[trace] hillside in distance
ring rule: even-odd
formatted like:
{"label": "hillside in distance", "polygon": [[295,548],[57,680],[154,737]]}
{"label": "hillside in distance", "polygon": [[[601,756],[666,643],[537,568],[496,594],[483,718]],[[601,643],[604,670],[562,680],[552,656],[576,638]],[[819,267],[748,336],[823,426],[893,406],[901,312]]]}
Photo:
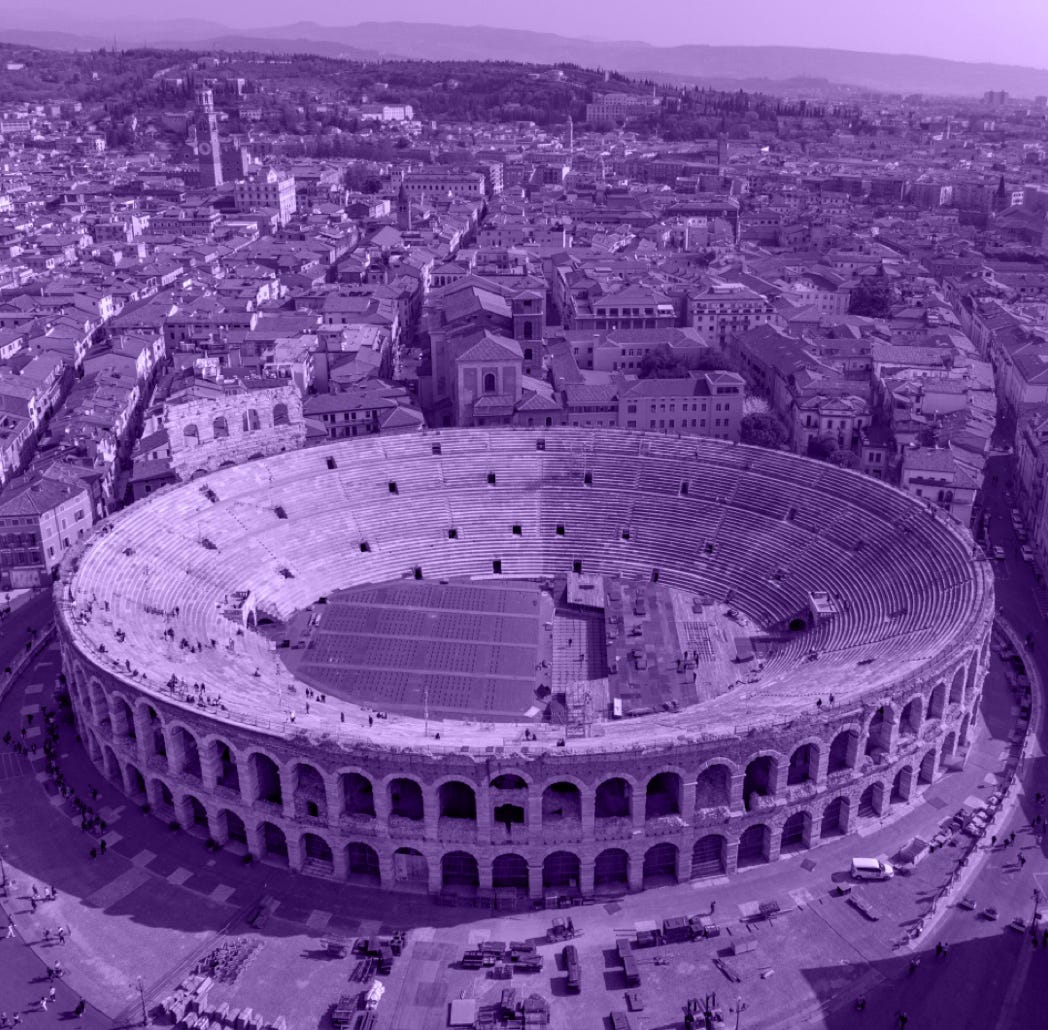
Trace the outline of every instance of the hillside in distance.
{"label": "hillside in distance", "polygon": [[768,84],[816,80],[883,92],[978,97],[989,90],[1005,90],[1018,97],[1048,96],[1048,69],[967,62],[920,56],[781,46],[734,46],[690,44],[667,48],[639,42],[569,38],[550,33],[488,27],[375,21],[348,26],[325,26],[306,21],[267,28],[238,29],[188,19],[139,23],[95,25],[92,32],[74,22],[54,32],[24,12],[15,25],[0,26],[0,41],[63,49],[96,49],[100,46],[151,46],[209,50],[305,53],[359,60],[405,58],[417,60],[520,61],[546,65],[572,63],[591,68],[607,68],[629,75],[695,83],[759,82]]}

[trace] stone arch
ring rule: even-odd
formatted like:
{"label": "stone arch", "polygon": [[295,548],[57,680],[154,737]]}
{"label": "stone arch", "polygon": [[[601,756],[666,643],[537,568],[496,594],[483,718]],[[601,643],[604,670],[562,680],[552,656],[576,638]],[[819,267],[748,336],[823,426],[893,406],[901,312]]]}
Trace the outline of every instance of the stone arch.
{"label": "stone arch", "polygon": [[899,726],[900,736],[911,737],[918,733],[922,719],[922,699],[918,696],[910,699],[904,707],[900,715]]}
{"label": "stone arch", "polygon": [[155,757],[163,759],[166,766],[167,752],[167,745],[163,722],[155,708],[151,704],[143,703],[138,706],[147,727],[146,738],[146,747],[149,757]]}
{"label": "stone arch", "polygon": [[582,807],[581,802],[581,790],[575,783],[567,781],[558,781],[547,786],[542,792],[542,825],[547,826],[569,822],[581,822]]}
{"label": "stone arch", "polygon": [[513,853],[499,854],[494,860],[492,867],[492,885],[494,889],[513,889],[527,893],[530,887],[530,873],[527,861],[523,856]]}
{"label": "stone arch", "polygon": [[106,723],[111,727],[109,709],[105,695],[98,680],[92,677],[88,682],[87,692],[90,696],[95,720],[99,725]]}
{"label": "stone arch", "polygon": [[490,781],[489,794],[492,810],[493,823],[505,827],[507,833],[512,832],[513,825],[523,825],[527,823],[528,814],[529,786],[528,781],[516,772],[502,772]]}
{"label": "stone arch", "polygon": [[359,880],[377,885],[381,885],[381,863],[377,852],[371,845],[361,842],[351,842],[346,846],[347,876],[352,879]]}
{"label": "stone arch", "polygon": [[476,821],[477,815],[476,793],[470,785],[460,780],[447,780],[437,788],[438,814],[439,818]]}
{"label": "stone arch", "polygon": [[857,814],[860,819],[876,818],[882,814],[884,806],[884,785],[878,780],[867,785],[860,795],[857,808]]}
{"label": "stone arch", "polygon": [[860,737],[859,731],[852,726],[836,734],[831,744],[828,763],[828,773],[832,774],[841,771],[854,768],[858,757]]}
{"label": "stone arch", "polygon": [[480,883],[478,862],[473,855],[464,851],[453,851],[444,854],[441,859],[441,883],[443,888],[478,888]]}
{"label": "stone arch", "polygon": [[523,776],[514,772],[503,772],[493,778],[490,783],[490,788],[494,790],[503,791],[512,791],[527,790],[529,786],[528,780]]}
{"label": "stone arch", "polygon": [[813,742],[808,742],[798,746],[791,755],[787,775],[787,785],[792,786],[807,783],[814,783],[817,777],[819,762],[819,745]]}
{"label": "stone arch", "polygon": [[780,844],[780,853],[786,854],[807,849],[811,846],[812,826],[812,815],[808,810],[792,813],[786,820],[781,831]]}
{"label": "stone arch", "polygon": [[720,875],[726,872],[727,866],[727,841],[725,836],[721,834],[710,834],[699,838],[695,842],[692,850],[691,879],[696,879]]}
{"label": "stone arch", "polygon": [[201,830],[210,835],[210,822],[206,808],[196,796],[191,794],[185,796],[184,805],[191,828]]}
{"label": "stone arch", "polygon": [[110,781],[117,782],[121,781],[121,771],[119,762],[113,749],[108,745],[104,745],[102,749],[103,771],[106,776]]}
{"label": "stone arch", "polygon": [[140,801],[144,801],[147,795],[146,786],[142,773],[134,763],[128,763],[125,767],[124,774],[127,795],[132,798]]}
{"label": "stone arch", "polygon": [[977,652],[973,652],[969,660],[964,692],[964,698],[965,702],[970,702],[974,693],[979,664],[979,657]]}
{"label": "stone arch", "polygon": [[272,412],[272,420],[273,426],[286,426],[290,424],[288,405],[282,402],[279,402],[273,405]]}
{"label": "stone arch", "polygon": [[222,810],[217,817],[217,824],[226,841],[248,848],[248,839],[246,827],[241,817],[231,810]]}
{"label": "stone arch", "polygon": [[252,770],[255,786],[255,801],[265,802],[279,806],[283,804],[283,790],[279,766],[275,760],[262,752],[255,751],[249,757],[249,762]]}
{"label": "stone arch", "polygon": [[731,803],[731,793],[733,777],[733,769],[725,762],[715,762],[701,771],[696,779],[695,806],[696,811],[721,807],[729,807]]}
{"label": "stone arch", "polygon": [[679,870],[679,848],[674,844],[666,840],[650,847],[645,853],[643,862],[642,881],[644,887],[648,888],[677,883]]}
{"label": "stone arch", "polygon": [[343,772],[339,778],[342,815],[353,817],[375,818],[376,814],[373,783],[368,776],[358,772]]}
{"label": "stone arch", "polygon": [[971,712],[966,712],[962,719],[958,733],[958,742],[961,747],[968,745],[968,736],[970,728],[971,716]]}
{"label": "stone arch", "polygon": [[746,812],[762,807],[757,798],[771,798],[775,797],[778,769],[778,760],[774,755],[764,754],[754,758],[747,764],[743,785],[743,801]]}
{"label": "stone arch", "polygon": [[956,734],[952,731],[944,737],[941,748],[939,766],[940,769],[946,769],[953,758],[956,745]]}
{"label": "stone arch", "polygon": [[594,805],[596,819],[617,818],[632,819],[633,785],[622,776],[604,779],[596,788]]}
{"label": "stone arch", "polygon": [[316,767],[307,762],[298,762],[292,769],[293,799],[296,818],[328,821],[327,791],[324,777]]}
{"label": "stone arch", "polygon": [[230,791],[238,795],[241,793],[238,759],[234,750],[224,740],[216,739],[210,745],[215,760],[216,776],[216,786]]}
{"label": "stone arch", "polygon": [[945,682],[940,681],[933,689],[930,695],[925,717],[926,721],[934,719],[941,719],[945,710],[946,696],[946,686]]}
{"label": "stone arch", "polygon": [[841,796],[832,800],[825,806],[821,820],[820,839],[828,839],[845,834],[849,831],[851,803],[847,797]]}
{"label": "stone arch", "polygon": [[137,741],[137,731],[131,707],[124,698],[114,695],[111,699],[111,710],[113,726],[115,735],[134,741]]}
{"label": "stone arch", "polygon": [[601,891],[629,889],[629,873],[630,861],[628,852],[621,848],[608,848],[598,854],[595,861],[594,872],[594,888]]}
{"label": "stone arch", "polygon": [[762,824],[756,824],[747,828],[742,834],[739,841],[737,867],[741,869],[752,866],[767,863],[770,859],[771,833],[769,826]]}
{"label": "stone arch", "polygon": [[428,863],[425,857],[417,850],[409,847],[400,847],[393,853],[393,863],[394,879],[397,884],[406,885],[428,885]]}
{"label": "stone arch", "polygon": [[265,821],[258,826],[258,837],[261,856],[265,858],[269,858],[285,864],[289,864],[289,852],[285,833],[280,827],[270,821]]}
{"label": "stone arch", "polygon": [[895,723],[895,712],[891,705],[886,704],[880,706],[872,715],[867,725],[866,740],[864,750],[865,756],[872,757],[890,752],[893,728]]}
{"label": "stone arch", "polygon": [[213,437],[217,439],[229,438],[229,433],[228,422],[225,416],[219,415],[213,421]]}
{"label": "stone arch", "polygon": [[890,803],[904,803],[910,800],[913,788],[914,770],[910,764],[900,768],[894,776],[890,798]]}
{"label": "stone arch", "polygon": [[571,852],[561,850],[550,853],[543,861],[542,872],[542,887],[549,890],[564,889],[577,890],[580,884],[581,864],[578,856]]}
{"label": "stone arch", "polygon": [[645,819],[649,820],[682,814],[683,779],[677,772],[663,771],[650,777],[645,788]]}
{"label": "stone arch", "polygon": [[165,818],[173,818],[175,809],[175,801],[173,793],[165,781],[159,778],[153,778],[150,784],[151,790],[151,802],[158,816]]}
{"label": "stone arch", "polygon": [[329,874],[334,871],[334,858],[332,848],[325,838],[315,832],[307,832],[301,836],[301,850],[303,870]]}
{"label": "stone arch", "polygon": [[183,428],[183,435],[185,442],[194,441],[198,445],[200,441],[199,429],[196,423],[187,423]]}
{"label": "stone arch", "polygon": [[176,773],[198,781],[202,781],[202,766],[198,742],[194,734],[184,726],[176,725],[171,728],[172,751],[176,761]]}
{"label": "stone arch", "polygon": [[390,816],[415,821],[424,821],[424,800],[422,788],[418,782],[406,777],[396,777],[389,782],[389,804]]}
{"label": "stone arch", "polygon": [[936,761],[936,749],[932,748],[923,757],[919,767],[918,780],[918,785],[926,785],[930,784],[934,781]]}
{"label": "stone arch", "polygon": [[951,681],[949,697],[949,705],[961,704],[963,699],[963,694],[965,674],[964,666],[960,666],[955,672]]}

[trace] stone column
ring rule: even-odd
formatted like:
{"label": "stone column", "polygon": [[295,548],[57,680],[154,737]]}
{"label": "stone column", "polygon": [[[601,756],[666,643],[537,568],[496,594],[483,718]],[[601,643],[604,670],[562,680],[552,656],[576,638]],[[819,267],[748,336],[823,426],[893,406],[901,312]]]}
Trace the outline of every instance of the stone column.
{"label": "stone column", "polygon": [[529,897],[533,900],[537,900],[543,898],[543,888],[542,884],[543,874],[543,864],[541,859],[537,860],[529,860]]}
{"label": "stone column", "polygon": [[646,793],[646,781],[633,785],[631,805],[634,834],[643,834],[645,827]]}
{"label": "stone column", "polygon": [[643,889],[643,869],[645,848],[642,841],[641,846],[634,846],[627,849],[629,854],[628,882],[630,891],[639,891]]}
{"label": "stone column", "polygon": [[591,897],[595,891],[595,858],[585,858],[580,860],[580,888],[581,892],[584,896]]}
{"label": "stone column", "polygon": [[[477,841],[484,846],[490,845],[492,838],[492,801],[488,783],[484,781],[474,788],[476,800]],[[481,876],[483,885],[483,870]]]}
{"label": "stone column", "polygon": [[696,788],[696,782],[693,777],[692,779],[683,781],[681,807],[681,815],[683,819],[688,826],[692,825],[695,810]]}
{"label": "stone column", "polygon": [[345,844],[335,842],[331,844],[332,848],[333,866],[333,874],[336,879],[340,881],[345,881],[348,876],[348,861]]}

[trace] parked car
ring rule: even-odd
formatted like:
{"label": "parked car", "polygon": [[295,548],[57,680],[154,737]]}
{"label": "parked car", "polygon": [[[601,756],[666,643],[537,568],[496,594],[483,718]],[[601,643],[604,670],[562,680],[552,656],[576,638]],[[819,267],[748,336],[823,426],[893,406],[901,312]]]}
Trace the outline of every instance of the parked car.
{"label": "parked car", "polygon": [[891,864],[874,858],[853,858],[851,862],[851,875],[854,879],[865,880],[886,880],[894,877],[895,871]]}
{"label": "parked car", "polygon": [[1024,544],[1019,550],[1024,561],[1031,563],[1034,563],[1034,554],[1032,548]]}
{"label": "parked car", "polygon": [[1005,560],[1006,556],[1004,548],[998,544],[993,547],[993,555],[996,560],[1001,561]]}

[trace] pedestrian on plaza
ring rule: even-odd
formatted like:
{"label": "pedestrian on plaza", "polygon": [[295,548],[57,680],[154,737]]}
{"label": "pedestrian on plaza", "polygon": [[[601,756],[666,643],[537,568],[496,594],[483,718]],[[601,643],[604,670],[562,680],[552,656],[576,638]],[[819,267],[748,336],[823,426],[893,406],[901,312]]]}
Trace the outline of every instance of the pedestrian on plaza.
{"label": "pedestrian on plaza", "polygon": [[57,990],[53,985],[48,991],[47,1000],[53,1003],[56,999]]}
{"label": "pedestrian on plaza", "polygon": [[39,896],[38,888],[35,883],[31,887],[31,891],[33,898],[38,898]]}
{"label": "pedestrian on plaza", "polygon": [[904,1029],[909,1021],[909,1018],[907,1014],[903,1012],[899,1012],[898,1017],[898,1022],[899,1030],[904,1030]]}
{"label": "pedestrian on plaza", "polygon": [[48,1007],[48,996],[42,996],[39,1001],[39,1007],[42,1012],[46,1012]]}
{"label": "pedestrian on plaza", "polygon": [[95,859],[97,856],[97,849],[92,846],[89,853],[91,859]]}
{"label": "pedestrian on plaza", "polygon": [[54,970],[56,978],[61,978],[64,974],[64,970],[61,961],[57,960],[55,964]]}
{"label": "pedestrian on plaza", "polygon": [[1024,867],[1026,863],[1026,858],[1021,852],[1018,857],[1018,860],[1020,868]]}
{"label": "pedestrian on plaza", "polygon": [[55,971],[53,967],[48,966],[46,969],[46,973],[48,981],[53,981],[55,977]]}
{"label": "pedestrian on plaza", "polygon": [[856,1010],[860,1011],[864,1011],[866,1007],[867,1001],[865,995],[861,995],[856,999],[855,1006]]}
{"label": "pedestrian on plaza", "polygon": [[935,950],[936,957],[941,957],[945,955],[946,948],[942,942],[937,942]]}
{"label": "pedestrian on plaza", "polygon": [[64,945],[65,941],[66,933],[65,927],[58,927],[56,932],[58,937],[59,943]]}
{"label": "pedestrian on plaza", "polygon": [[35,914],[37,906],[37,902],[36,898],[30,898],[31,912]]}
{"label": "pedestrian on plaza", "polygon": [[916,958],[911,958],[909,965],[909,975],[913,975],[915,974],[920,963],[920,959]]}
{"label": "pedestrian on plaza", "polygon": [[992,834],[991,839],[991,847],[995,847],[997,842],[997,836]]}
{"label": "pedestrian on plaza", "polygon": [[82,1017],[86,1006],[84,999],[80,998],[73,1010],[74,1017],[78,1019]]}
{"label": "pedestrian on plaza", "polygon": [[100,842],[100,852],[103,856],[107,850],[107,846],[106,842],[103,838]]}
{"label": "pedestrian on plaza", "polygon": [[7,927],[6,938],[15,938],[16,936],[15,927],[13,922],[9,922]]}
{"label": "pedestrian on plaza", "polygon": [[44,933],[44,942],[50,945],[51,939],[51,933],[50,929],[45,928]]}
{"label": "pedestrian on plaza", "polygon": [[1013,831],[1010,835],[1009,839],[1009,843],[1014,843],[1016,835],[1015,831]]}
{"label": "pedestrian on plaza", "polygon": [[12,1027],[16,1027],[22,1023],[22,1016],[20,1012],[16,1011],[12,1014],[12,1019],[11,1023]]}

